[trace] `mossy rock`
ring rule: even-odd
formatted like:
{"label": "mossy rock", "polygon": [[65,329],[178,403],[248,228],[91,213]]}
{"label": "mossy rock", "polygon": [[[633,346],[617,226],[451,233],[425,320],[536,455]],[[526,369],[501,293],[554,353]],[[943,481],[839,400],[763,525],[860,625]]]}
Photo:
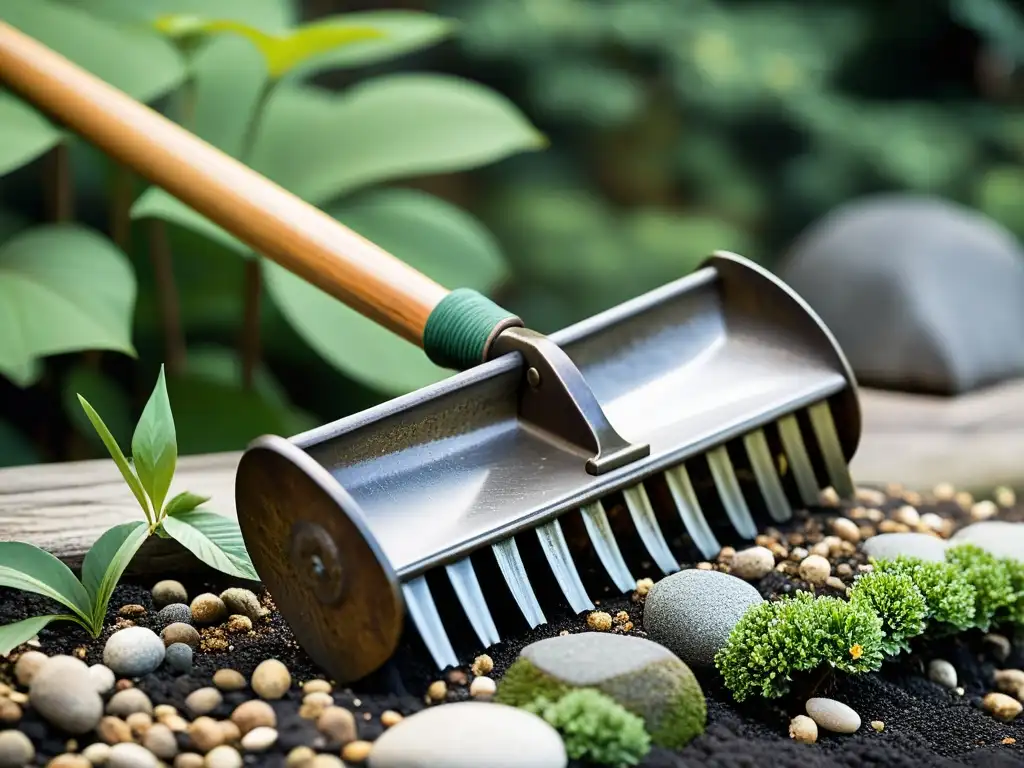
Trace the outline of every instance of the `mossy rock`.
{"label": "mossy rock", "polygon": [[609,696],[629,711],[642,718],[655,744],[669,748],[680,748],[705,731],[707,715],[706,701],[702,689],[688,666],[668,649],[646,639],[598,632],[587,632],[545,639],[527,646],[499,682],[496,701],[520,707],[543,695],[553,700],[575,688],[594,688]]}

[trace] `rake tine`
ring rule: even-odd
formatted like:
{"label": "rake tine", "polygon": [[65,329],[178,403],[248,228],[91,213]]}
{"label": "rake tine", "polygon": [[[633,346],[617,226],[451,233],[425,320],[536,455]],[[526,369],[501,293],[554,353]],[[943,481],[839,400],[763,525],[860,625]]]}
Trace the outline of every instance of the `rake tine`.
{"label": "rake tine", "polygon": [[708,462],[717,489],[729,518],[737,532],[746,539],[754,539],[757,534],[757,528],[741,491],[733,466],[724,445],[711,450],[707,455]]}
{"label": "rake tine", "polygon": [[711,530],[702,511],[687,470],[683,464],[666,470],[665,476],[668,487],[687,531],[705,558],[709,559],[715,556],[721,550],[721,546]]}
{"label": "rake tine", "polygon": [[458,661],[442,623],[428,585],[424,576],[420,576],[405,583],[402,587],[407,609],[438,668],[443,669],[449,666],[458,666]]}
{"label": "rake tine", "polygon": [[545,555],[562,590],[573,611],[578,614],[584,611],[593,610],[594,605],[587,594],[579,575],[559,522],[554,520],[537,528],[538,537]]}
{"label": "rake tine", "polygon": [[679,570],[678,562],[667,545],[644,487],[642,483],[623,491],[626,503],[637,530],[649,553],[654,560],[664,573],[668,574]]}
{"label": "rake tine", "polygon": [[851,498],[855,495],[854,485],[839,440],[834,421],[828,403],[823,401],[814,405],[809,408],[809,414],[813,430],[823,457],[831,484],[841,498]]}
{"label": "rake tine", "polygon": [[597,501],[580,509],[584,524],[597,555],[612,581],[619,590],[624,593],[633,589],[636,582],[622,556],[615,538],[611,531],[607,515],[601,502]]}
{"label": "rake tine", "polygon": [[513,537],[491,546],[502,574],[531,629],[546,622],[545,616],[532,588],[517,546]]}
{"label": "rake tine", "polygon": [[468,557],[446,566],[450,582],[475,632],[483,645],[489,646],[497,643],[501,640],[485,600],[471,561]]}
{"label": "rake tine", "polygon": [[778,474],[763,429],[758,429],[744,436],[744,444],[760,489],[765,499],[769,513],[776,522],[784,522],[792,518],[792,510]]}
{"label": "rake tine", "polygon": [[819,495],[818,483],[795,415],[791,414],[779,419],[778,424],[781,439],[802,503],[808,507],[815,505],[818,501]]}

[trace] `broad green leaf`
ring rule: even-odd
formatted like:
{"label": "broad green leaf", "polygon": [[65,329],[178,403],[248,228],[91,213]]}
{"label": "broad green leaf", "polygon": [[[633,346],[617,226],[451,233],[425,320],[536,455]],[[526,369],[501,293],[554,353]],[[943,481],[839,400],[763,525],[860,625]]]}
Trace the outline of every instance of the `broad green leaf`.
{"label": "broad green leaf", "polygon": [[254,580],[259,578],[246,550],[238,524],[229,518],[212,512],[196,510],[165,519],[163,525],[166,532],[205,563],[218,570],[237,577]]}
{"label": "broad green leaf", "polygon": [[15,648],[36,636],[41,630],[54,621],[67,620],[82,623],[76,616],[63,614],[35,617],[4,625],[0,625],[0,658],[6,657]]}
{"label": "broad green leaf", "polygon": [[131,405],[127,395],[114,380],[104,376],[97,370],[84,364],[79,364],[68,373],[63,383],[61,395],[64,412],[80,434],[100,446],[102,440],[81,405],[79,396],[85,398],[96,411],[104,414],[103,422],[118,445],[130,444],[133,427]]}
{"label": "broad green leaf", "polygon": [[18,430],[7,422],[0,420],[0,467],[25,466],[40,463],[40,458],[33,444]]}
{"label": "broad green leaf", "polygon": [[[469,214],[429,194],[411,190],[378,190],[343,205],[334,205],[327,210],[332,216],[447,287],[470,287],[485,292],[495,286],[506,274],[505,264],[495,239]],[[451,374],[430,362],[421,349],[358,314],[319,289],[273,263],[263,262],[269,294],[293,327],[313,349],[342,372],[388,395],[406,392]]]}
{"label": "broad green leaf", "polygon": [[151,24],[160,17],[171,15],[191,16],[201,14],[213,17],[230,19],[253,25],[265,31],[278,31],[287,29],[296,21],[296,4],[291,0],[147,0],[143,3],[138,0],[63,0],[91,13],[115,20]]}
{"label": "broad green leaf", "polygon": [[82,567],[82,580],[91,600],[91,617],[94,634],[102,625],[111,595],[128,564],[149,536],[148,524],[144,521],[132,521],[115,526],[106,531],[93,545],[85,556]]}
{"label": "broad green leaf", "polygon": [[134,203],[130,212],[133,219],[157,218],[194,231],[213,241],[242,255],[251,256],[252,252],[246,245],[229,233],[178,199],[159,187],[149,187]]}
{"label": "broad green leaf", "polygon": [[156,20],[155,27],[162,32],[174,38],[193,38],[197,36],[229,33],[241,36],[253,43],[263,55],[271,78],[278,79],[306,60],[350,43],[380,38],[384,34],[373,27],[356,25],[342,16],[315,21],[284,32],[268,33],[237,20],[212,18],[207,15],[199,16],[168,15]]}
{"label": "broad green leaf", "polygon": [[267,84],[267,69],[262,55],[252,43],[243,38],[229,36],[211,40],[194,56],[191,66],[195,92],[193,121],[189,127],[196,135],[234,157],[241,157],[246,135],[256,114],[261,95]]}
{"label": "broad green leaf", "polygon": [[0,586],[17,589],[43,595],[69,608],[84,619],[88,620],[90,615],[90,601],[88,593],[70,569],[55,556],[31,544],[14,541],[0,542]]}
{"label": "broad green leaf", "polygon": [[493,163],[518,153],[546,147],[546,140],[511,102],[497,92],[476,83],[452,76],[428,74],[401,74],[372,78],[338,95],[309,86],[282,84],[268,98],[249,165],[307,200],[320,205],[365,185],[416,176],[467,170]]}
{"label": "broad green leaf", "polygon": [[78,398],[85,413],[110,454],[127,485],[128,485],[147,517],[149,513],[149,505],[142,484],[120,448],[118,444],[98,413],[84,397],[78,394]]}
{"label": "broad green leaf", "polygon": [[162,364],[157,382],[137,425],[132,440],[132,459],[139,478],[152,501],[154,514],[158,519],[174,475],[177,458],[177,447],[174,420],[169,400]]}
{"label": "broad green leaf", "polygon": [[0,177],[30,162],[55,146],[61,141],[62,133],[41,114],[32,107],[8,92],[0,90]]}
{"label": "broad green leaf", "polygon": [[184,491],[174,497],[166,506],[165,513],[168,517],[182,514],[193,510],[210,500],[212,497],[199,496],[188,491]]}
{"label": "broad green leaf", "polygon": [[64,3],[47,0],[4,0],[0,5],[0,18],[136,99],[148,102],[176,88],[184,79],[185,71],[182,59],[171,43],[154,31],[138,25],[120,24]]}
{"label": "broad green leaf", "polygon": [[127,258],[111,241],[91,230],[72,224],[40,226],[18,234],[0,246],[0,329],[0,372],[20,384],[31,377],[31,367],[36,358],[67,352],[99,349],[116,351],[134,357],[136,353],[131,341],[131,324],[136,294],[135,278]]}

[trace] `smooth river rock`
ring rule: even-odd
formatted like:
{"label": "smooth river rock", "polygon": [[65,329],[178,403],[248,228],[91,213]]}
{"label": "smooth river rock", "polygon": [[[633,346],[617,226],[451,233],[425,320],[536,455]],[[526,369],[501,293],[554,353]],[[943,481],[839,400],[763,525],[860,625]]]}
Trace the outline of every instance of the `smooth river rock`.
{"label": "smooth river rock", "polygon": [[428,708],[404,719],[384,732],[374,743],[368,761],[369,768],[521,768],[565,768],[569,761],[561,738],[557,731],[541,718],[517,707],[481,702],[460,702]]}
{"label": "smooth river rock", "polygon": [[1024,524],[1012,522],[990,520],[971,524],[956,532],[949,540],[951,545],[962,544],[973,544],[997,557],[1007,557],[1024,560]]}
{"label": "smooth river rock", "polygon": [[848,734],[856,732],[861,727],[861,719],[858,713],[847,705],[829,698],[811,698],[806,703],[805,708],[807,713],[815,722],[818,726],[832,732]]}
{"label": "smooth river rock", "polygon": [[96,728],[103,714],[103,702],[97,690],[96,683],[84,662],[71,656],[56,656],[49,659],[34,676],[30,688],[29,698],[32,708],[55,726],[70,734],[84,734]]}
{"label": "smooth river rock", "polygon": [[165,645],[159,636],[148,628],[133,626],[114,632],[108,639],[103,651],[103,663],[119,676],[129,678],[143,676],[157,669],[165,658]]}
{"label": "smooth river rock", "polygon": [[893,559],[901,555],[918,558],[927,561],[941,562],[945,561],[945,552],[948,545],[945,540],[923,533],[883,533],[867,539],[862,546],[863,551],[870,557],[878,559]]}

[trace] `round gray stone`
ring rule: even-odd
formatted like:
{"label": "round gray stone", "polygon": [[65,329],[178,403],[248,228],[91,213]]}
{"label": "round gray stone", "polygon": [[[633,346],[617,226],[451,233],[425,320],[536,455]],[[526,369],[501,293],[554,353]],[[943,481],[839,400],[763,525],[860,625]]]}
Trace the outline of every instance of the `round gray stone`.
{"label": "round gray stone", "polygon": [[68,656],[56,656],[49,659],[35,675],[31,683],[29,697],[32,708],[53,725],[71,734],[84,734],[97,726],[103,714],[103,702],[96,688],[96,684],[85,663],[76,658]]}
{"label": "round gray stone", "polygon": [[950,689],[956,689],[958,680],[956,669],[950,662],[942,659],[934,659],[929,662],[928,672],[929,679],[938,684]]}
{"label": "round gray stone", "polygon": [[847,705],[829,698],[811,698],[806,703],[805,708],[807,713],[819,727],[837,733],[854,733],[861,727],[861,719],[859,714]]}
{"label": "round gray stone", "polygon": [[965,544],[973,544],[995,556],[1024,560],[1024,524],[1012,522],[990,520],[971,524],[956,532],[950,539],[950,545]]}
{"label": "round gray stone", "polygon": [[193,667],[193,651],[191,647],[184,643],[174,643],[166,648],[165,660],[166,664],[174,671],[181,674],[187,674],[191,672]]}
{"label": "round gray stone", "polygon": [[648,594],[644,609],[644,627],[650,639],[665,646],[690,665],[709,666],[713,664],[715,655],[725,644],[732,630],[746,611],[763,600],[756,588],[741,579],[721,572],[688,569],[666,577],[657,582]]}
{"label": "round gray stone", "polygon": [[22,731],[12,730],[0,731],[0,768],[22,768],[32,762],[35,757],[35,749],[30,739]]}
{"label": "round gray stone", "polygon": [[175,580],[163,580],[154,585],[152,592],[153,601],[156,608],[161,609],[169,604],[180,603],[188,603],[188,596],[187,591],[181,583]]}
{"label": "round gray stone", "polygon": [[152,715],[154,710],[152,703],[147,694],[138,688],[128,688],[117,692],[110,698],[106,705],[106,714],[123,718],[139,712]]}
{"label": "round gray stone", "polygon": [[158,758],[146,748],[138,744],[128,742],[115,744],[111,748],[107,763],[107,768],[159,768],[160,764]]}
{"label": "round gray stone", "polygon": [[678,661],[672,652],[656,642],[637,637],[599,632],[582,632],[537,641],[525,647],[520,655],[542,672],[575,687],[594,686],[610,679],[634,673],[651,665],[667,661]]}
{"label": "round gray stone", "polygon": [[945,540],[923,533],[883,533],[867,539],[862,546],[864,553],[871,557],[878,559],[892,559],[901,555],[918,558],[926,561],[941,562],[945,561],[945,552],[948,545]]}
{"label": "round gray stone", "polygon": [[174,623],[183,623],[191,625],[193,621],[191,610],[188,604],[181,603],[173,603],[162,608],[156,615],[156,622],[158,627],[163,628]]}
{"label": "round gray stone", "polygon": [[103,661],[116,675],[123,677],[138,677],[154,671],[163,662],[165,655],[164,641],[155,633],[147,628],[135,626],[119,630],[111,635],[104,648]]}
{"label": "round gray stone", "polygon": [[495,703],[473,702],[459,702],[426,709],[404,719],[384,732],[374,743],[368,761],[369,768],[521,768],[565,768],[569,761],[559,733],[542,719],[522,709]]}
{"label": "round gray stone", "polygon": [[990,218],[960,204],[937,197],[886,192],[850,201],[812,225],[792,246],[779,271],[780,277],[806,300],[835,335],[861,384],[869,386],[958,394],[1024,375],[1024,343],[1019,332],[1024,326],[1024,250],[1013,234]]}

